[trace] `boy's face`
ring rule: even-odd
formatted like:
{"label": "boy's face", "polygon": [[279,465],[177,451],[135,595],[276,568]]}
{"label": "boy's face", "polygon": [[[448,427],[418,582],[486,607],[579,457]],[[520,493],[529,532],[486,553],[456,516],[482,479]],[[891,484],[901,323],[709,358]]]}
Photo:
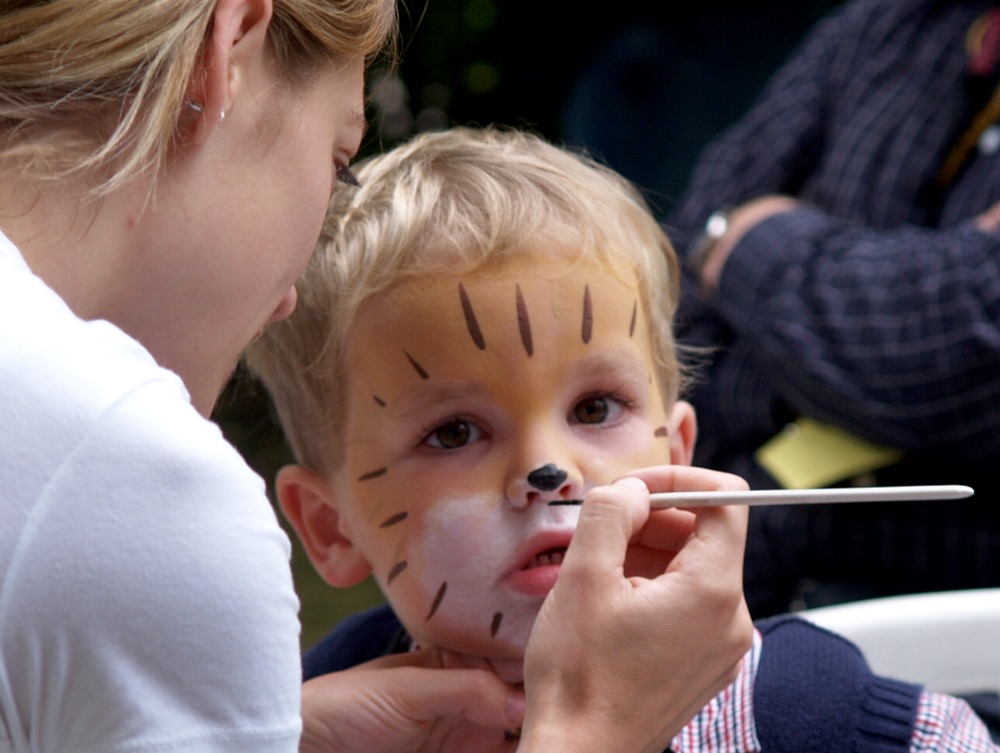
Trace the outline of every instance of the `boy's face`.
{"label": "boy's face", "polygon": [[[350,380],[345,434],[346,462],[328,481],[331,503],[351,557],[362,555],[398,615],[418,642],[488,658],[520,661],[539,607],[554,583],[578,518],[579,506],[552,504],[582,499],[593,486],[605,484],[635,468],[670,462],[673,444],[677,462],[687,462],[694,422],[683,403],[673,411],[663,404],[650,347],[649,324],[640,308],[636,281],[597,262],[557,261],[548,256],[518,260],[488,272],[407,281],[363,308],[351,333],[348,362]],[[324,572],[330,580],[344,586],[344,578]]]}

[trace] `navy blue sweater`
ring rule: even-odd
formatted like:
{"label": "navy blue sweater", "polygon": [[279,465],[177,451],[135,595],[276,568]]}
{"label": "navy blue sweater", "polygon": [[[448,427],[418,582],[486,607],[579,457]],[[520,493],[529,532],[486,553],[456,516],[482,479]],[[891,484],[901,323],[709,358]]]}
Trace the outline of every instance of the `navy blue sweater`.
{"label": "navy blue sweater", "polygon": [[[859,650],[848,641],[798,618],[786,616],[760,621],[756,624],[764,639],[754,690],[754,711],[757,734],[764,753],[772,751],[784,753],[835,753],[839,751],[883,753],[908,752],[921,689],[917,686],[873,675]],[[303,667],[305,680],[329,672],[343,670],[379,656],[408,650],[409,639],[390,607],[382,606],[346,619],[304,657]]]}

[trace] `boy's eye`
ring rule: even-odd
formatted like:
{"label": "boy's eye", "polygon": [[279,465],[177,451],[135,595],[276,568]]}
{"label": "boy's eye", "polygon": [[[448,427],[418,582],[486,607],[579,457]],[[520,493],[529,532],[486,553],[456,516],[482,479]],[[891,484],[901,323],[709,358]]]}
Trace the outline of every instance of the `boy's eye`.
{"label": "boy's eye", "polygon": [[593,396],[582,399],[573,407],[570,418],[573,423],[593,425],[601,424],[614,419],[619,415],[623,408],[621,401],[608,396]]}
{"label": "boy's eye", "polygon": [[591,397],[581,401],[574,406],[573,411],[573,417],[576,422],[584,424],[598,424],[604,422],[607,418],[609,411],[608,400],[604,398]]}
{"label": "boy's eye", "polygon": [[478,440],[482,435],[482,431],[473,423],[460,419],[453,419],[435,428],[430,432],[425,440],[426,444],[434,448],[447,450],[461,448]]}

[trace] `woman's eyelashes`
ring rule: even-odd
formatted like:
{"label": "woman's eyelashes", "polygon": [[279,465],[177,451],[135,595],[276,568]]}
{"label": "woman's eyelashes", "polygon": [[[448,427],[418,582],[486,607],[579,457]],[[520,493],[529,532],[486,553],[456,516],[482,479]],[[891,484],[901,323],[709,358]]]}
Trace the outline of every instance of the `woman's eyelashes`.
{"label": "woman's eyelashes", "polygon": [[336,177],[336,182],[352,186],[353,187],[360,187],[361,183],[353,173],[346,165],[338,164],[335,171]]}

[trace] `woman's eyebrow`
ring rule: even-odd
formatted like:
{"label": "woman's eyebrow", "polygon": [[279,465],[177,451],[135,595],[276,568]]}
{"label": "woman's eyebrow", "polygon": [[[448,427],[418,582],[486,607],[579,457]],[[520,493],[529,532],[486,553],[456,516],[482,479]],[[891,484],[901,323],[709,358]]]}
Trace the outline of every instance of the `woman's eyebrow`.
{"label": "woman's eyebrow", "polygon": [[369,125],[364,111],[356,108],[351,108],[347,117],[347,127],[357,130],[359,133],[360,140],[363,140]]}

